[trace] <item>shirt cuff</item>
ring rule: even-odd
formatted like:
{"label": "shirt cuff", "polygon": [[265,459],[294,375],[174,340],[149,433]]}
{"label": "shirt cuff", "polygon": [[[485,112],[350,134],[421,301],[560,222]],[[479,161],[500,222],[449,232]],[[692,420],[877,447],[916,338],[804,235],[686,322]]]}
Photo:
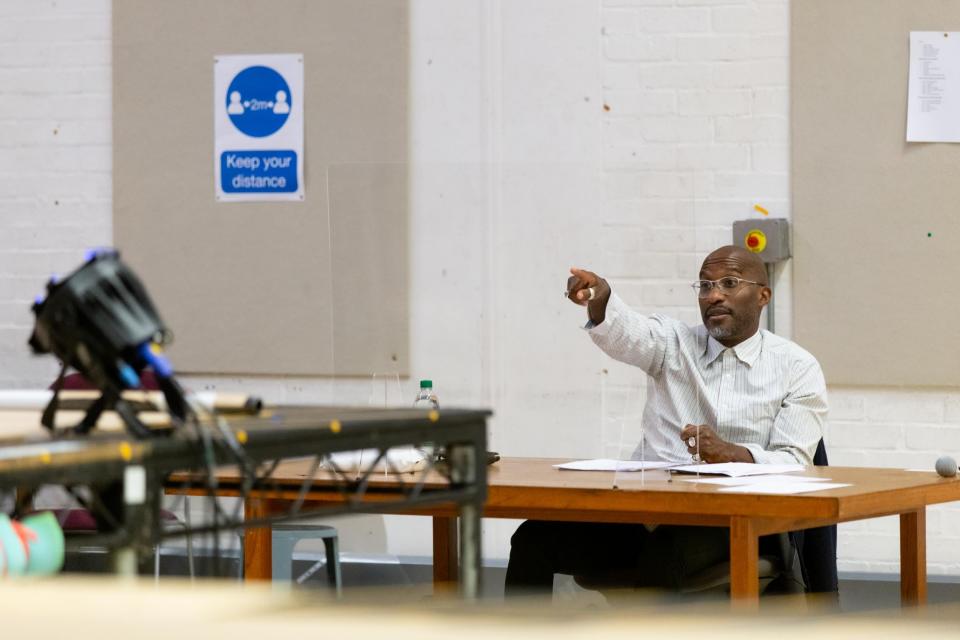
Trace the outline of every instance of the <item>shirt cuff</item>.
{"label": "shirt cuff", "polygon": [[599,324],[594,324],[589,318],[583,329],[589,331],[590,334],[596,336],[605,336],[611,331],[613,326],[622,314],[624,303],[615,293],[611,292],[610,298],[608,300],[605,312],[605,318],[603,322]]}
{"label": "shirt cuff", "polygon": [[758,444],[750,444],[736,443],[740,446],[748,449],[752,455],[756,464],[800,464],[806,466],[802,461],[797,459],[795,455],[787,451],[769,451],[764,449]]}
{"label": "shirt cuff", "polygon": [[753,443],[741,444],[737,443],[741,446],[749,450],[756,464],[766,464],[770,462],[770,457],[769,453],[759,445]]}

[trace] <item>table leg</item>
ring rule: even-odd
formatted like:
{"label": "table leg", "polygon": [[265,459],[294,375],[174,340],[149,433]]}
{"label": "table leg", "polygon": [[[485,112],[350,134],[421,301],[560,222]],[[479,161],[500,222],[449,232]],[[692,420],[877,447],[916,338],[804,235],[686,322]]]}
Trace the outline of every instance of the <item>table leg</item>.
{"label": "table leg", "polygon": [[[244,533],[244,580],[272,580],[272,543],[271,530],[269,526],[253,528],[245,528]],[[247,497],[244,503],[244,520],[250,520],[259,519],[267,517],[276,511],[277,507],[272,500]]]}
{"label": "table leg", "polygon": [[458,523],[456,517],[448,517],[434,516],[433,521],[433,579],[435,589],[446,583],[454,582],[458,579],[459,567],[458,550],[459,546]]}
{"label": "table leg", "polygon": [[754,608],[758,606],[759,591],[758,582],[758,536],[756,524],[752,519],[743,517],[732,517],[730,527],[730,560],[731,598],[734,605],[740,607]]}
{"label": "table leg", "polygon": [[138,575],[138,568],[145,550],[159,543],[159,518],[161,493],[151,489],[160,485],[144,466],[132,464],[125,468],[122,485],[123,507],[123,526],[127,533],[126,540],[121,547],[110,550],[115,574],[133,579]]}
{"label": "table leg", "polygon": [[900,514],[901,593],[901,605],[906,606],[925,605],[927,597],[925,507],[914,511]]}
{"label": "table leg", "polygon": [[[479,598],[481,574],[481,519],[485,496],[485,477],[486,469],[480,463],[484,444],[474,442],[465,444],[449,443],[447,447],[447,459],[450,466],[450,480],[452,486],[467,486],[476,489],[470,502],[463,502],[458,505],[459,525],[459,556],[460,560],[459,577],[460,595],[467,601]],[[448,558],[453,552],[448,552]]]}
{"label": "table leg", "polygon": [[466,600],[476,600],[479,596],[481,574],[481,506],[473,503],[465,503],[460,506],[460,537],[459,544],[461,564],[460,571],[460,594]]}

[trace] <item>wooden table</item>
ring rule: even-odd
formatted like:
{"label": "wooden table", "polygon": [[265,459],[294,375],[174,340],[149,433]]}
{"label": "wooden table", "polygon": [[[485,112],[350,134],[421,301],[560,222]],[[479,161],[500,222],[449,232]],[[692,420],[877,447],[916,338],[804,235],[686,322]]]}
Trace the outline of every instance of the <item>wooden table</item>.
{"label": "wooden table", "polygon": [[[892,515],[900,515],[901,595],[902,604],[920,604],[926,602],[925,506],[960,499],[960,478],[944,479],[933,473],[887,469],[831,467],[807,469],[803,475],[824,477],[853,486],[799,495],[722,494],[717,486],[679,481],[683,476],[656,471],[617,474],[617,488],[613,488],[613,472],[558,471],[551,466],[559,460],[527,458],[507,458],[488,468],[488,493],[482,516],[497,518],[722,526],[730,528],[731,594],[736,601],[756,603],[758,596],[758,536],[862,519]],[[433,517],[434,578],[437,583],[456,579],[458,569],[456,511],[452,506],[441,505],[402,512]],[[249,578],[269,579],[271,574],[270,531],[262,529],[248,531],[245,564]],[[277,492],[248,500],[248,518],[283,510],[291,498]],[[303,466],[287,462],[273,474],[278,483],[288,478],[292,487],[299,487],[304,475]],[[320,485],[306,499],[318,504],[342,499]],[[392,480],[380,478],[377,483],[387,489]]]}

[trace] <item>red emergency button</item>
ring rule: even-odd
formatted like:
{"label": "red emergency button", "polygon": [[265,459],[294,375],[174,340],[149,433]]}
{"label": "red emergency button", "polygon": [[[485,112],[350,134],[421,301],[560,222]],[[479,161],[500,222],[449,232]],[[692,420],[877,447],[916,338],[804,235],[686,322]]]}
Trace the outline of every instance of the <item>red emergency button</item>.
{"label": "red emergency button", "polygon": [[760,253],[764,251],[767,242],[765,234],[758,229],[752,229],[744,236],[744,246],[750,251],[756,253]]}

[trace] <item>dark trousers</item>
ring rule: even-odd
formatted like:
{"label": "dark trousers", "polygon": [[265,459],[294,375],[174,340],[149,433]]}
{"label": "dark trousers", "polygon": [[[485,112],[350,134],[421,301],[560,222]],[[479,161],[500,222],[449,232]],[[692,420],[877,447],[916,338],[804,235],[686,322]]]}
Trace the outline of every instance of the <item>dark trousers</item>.
{"label": "dark trousers", "polygon": [[554,573],[588,576],[615,572],[636,587],[679,589],[685,579],[708,567],[729,559],[729,532],[727,528],[662,525],[650,532],[643,525],[539,521],[525,521],[511,538],[511,549],[505,584],[505,596],[544,593],[552,591]]}

